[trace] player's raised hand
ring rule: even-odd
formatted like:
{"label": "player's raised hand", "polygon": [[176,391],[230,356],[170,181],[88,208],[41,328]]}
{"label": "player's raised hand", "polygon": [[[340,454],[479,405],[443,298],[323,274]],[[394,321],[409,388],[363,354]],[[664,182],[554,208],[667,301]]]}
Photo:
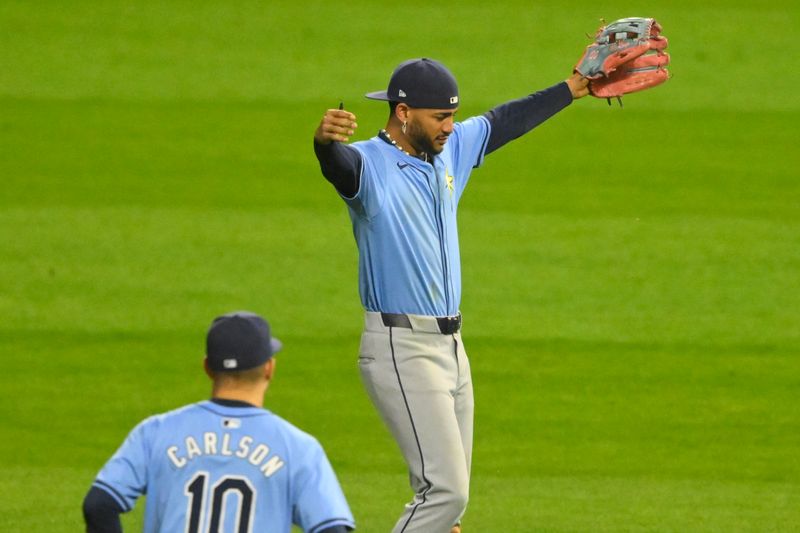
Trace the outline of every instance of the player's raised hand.
{"label": "player's raised hand", "polygon": [[574,99],[579,99],[589,94],[589,80],[581,75],[582,74],[576,72],[566,80]]}
{"label": "player's raised hand", "polygon": [[328,109],[322,119],[314,135],[315,142],[325,145],[334,142],[347,142],[354,133],[357,127],[356,118],[354,114],[343,109],[343,105],[339,105],[339,109]]}

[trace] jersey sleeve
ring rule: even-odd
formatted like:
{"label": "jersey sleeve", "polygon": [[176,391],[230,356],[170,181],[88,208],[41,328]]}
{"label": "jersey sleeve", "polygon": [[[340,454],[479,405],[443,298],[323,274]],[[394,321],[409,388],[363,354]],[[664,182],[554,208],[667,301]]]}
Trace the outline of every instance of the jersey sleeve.
{"label": "jersey sleeve", "polygon": [[337,142],[333,142],[327,145],[322,145],[314,142],[314,151],[319,162],[322,174],[332,184],[343,197],[349,197],[354,195],[358,189],[361,163],[361,155],[359,151],[347,145]]}
{"label": "jersey sleeve", "polygon": [[454,134],[449,142],[453,142],[452,152],[456,191],[459,197],[465,188],[472,169],[482,165],[491,128],[490,121],[484,116],[476,116],[455,124]]}
{"label": "jersey sleeve", "polygon": [[351,145],[360,152],[361,158],[360,174],[357,181],[358,185],[356,193],[350,197],[341,195],[348,207],[360,217],[369,219],[375,216],[380,210],[383,200],[384,192],[380,182],[381,176],[386,175],[385,163],[384,159],[370,142],[364,142]]}
{"label": "jersey sleeve", "polygon": [[295,474],[292,497],[293,505],[293,523],[301,527],[305,533],[318,533],[334,526],[343,526],[351,529],[355,528],[354,520],[342,490],[331,466],[321,446],[314,440],[312,444],[308,449]]}
{"label": "jersey sleeve", "polygon": [[491,133],[487,142],[486,154],[490,153],[533,129],[572,103],[573,98],[567,82],[562,82],[548,88],[519,99],[504,103],[484,114],[491,126]]}
{"label": "jersey sleeve", "polygon": [[147,492],[147,473],[150,444],[148,436],[152,429],[149,419],[141,423],[131,431],[121,446],[101,470],[94,481],[93,486],[105,491],[113,497],[122,508],[124,512],[130,511],[139,497]]}

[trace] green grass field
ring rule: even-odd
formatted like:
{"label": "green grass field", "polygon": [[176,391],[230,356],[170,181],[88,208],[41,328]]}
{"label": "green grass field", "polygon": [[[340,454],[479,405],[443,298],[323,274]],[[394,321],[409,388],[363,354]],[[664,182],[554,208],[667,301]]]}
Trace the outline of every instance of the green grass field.
{"label": "green grass field", "polygon": [[[445,62],[461,81],[462,119],[566,78],[601,17],[656,16],[670,39],[673,79],[662,87],[626,98],[624,110],[586,97],[529,135],[493,154],[474,175],[461,205],[464,331],[476,388],[476,441],[471,499],[464,532],[800,531],[800,183],[798,70],[790,44],[800,22],[797,2],[605,2],[538,2],[380,3],[372,2],[27,2],[7,0],[0,4],[0,529],[12,533],[81,531],[80,503],[94,476],[134,424],[146,416],[203,398],[210,390],[200,369],[206,325],[219,313],[245,308],[267,315],[285,346],[266,406],[317,436],[329,452],[362,532],[387,532],[410,494],[399,454],[362,390],[355,361],[362,320],[356,285],[356,252],[344,206],[321,176],[311,148],[311,136],[324,110],[342,100],[359,118],[358,140],[370,137],[385,123],[386,107],[364,99],[362,93],[384,87],[395,64],[410,57],[430,56]],[[141,529],[141,504],[124,522],[133,531]]]}

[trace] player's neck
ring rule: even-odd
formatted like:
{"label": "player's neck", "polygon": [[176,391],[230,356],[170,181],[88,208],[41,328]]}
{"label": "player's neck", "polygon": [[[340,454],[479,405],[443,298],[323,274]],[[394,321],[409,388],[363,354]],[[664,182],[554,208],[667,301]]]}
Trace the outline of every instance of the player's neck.
{"label": "player's neck", "polygon": [[393,122],[389,122],[383,131],[389,142],[393,144],[406,153],[417,158],[419,155],[418,151],[409,143],[405,134],[402,130],[400,125]]}
{"label": "player's neck", "polygon": [[238,401],[247,403],[257,407],[263,406],[264,396],[266,390],[246,389],[218,388],[214,387],[211,395],[214,399]]}

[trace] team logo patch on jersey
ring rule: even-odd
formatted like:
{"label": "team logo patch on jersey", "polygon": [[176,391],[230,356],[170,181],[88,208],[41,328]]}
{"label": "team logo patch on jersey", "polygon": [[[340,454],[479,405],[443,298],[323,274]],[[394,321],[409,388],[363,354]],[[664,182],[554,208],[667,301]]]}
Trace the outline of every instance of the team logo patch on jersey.
{"label": "team logo patch on jersey", "polygon": [[454,176],[450,175],[446,168],[445,172],[446,184],[446,185],[451,194],[451,196],[454,190]]}

